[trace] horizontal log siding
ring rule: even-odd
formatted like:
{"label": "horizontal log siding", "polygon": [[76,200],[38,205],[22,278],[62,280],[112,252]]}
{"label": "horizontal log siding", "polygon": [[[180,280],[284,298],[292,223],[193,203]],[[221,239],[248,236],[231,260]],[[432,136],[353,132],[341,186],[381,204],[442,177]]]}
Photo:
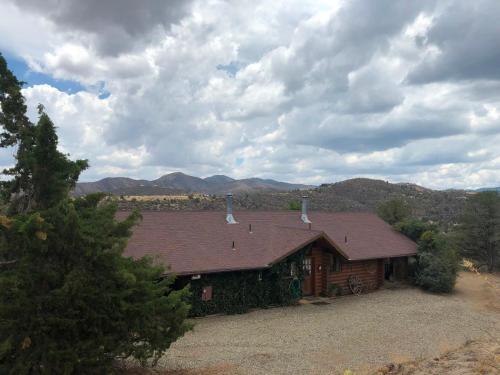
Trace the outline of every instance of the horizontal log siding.
{"label": "horizontal log siding", "polygon": [[[363,284],[364,293],[379,288],[383,282],[383,260],[368,260],[366,261],[358,261],[346,262],[342,264],[342,268],[340,272],[328,272],[327,282],[325,286],[325,292],[329,284],[333,283],[339,285],[342,289],[342,294],[351,294],[348,283],[348,279],[350,275],[355,275],[359,277]],[[324,270],[328,270],[326,266]]]}
{"label": "horizontal log siding", "polygon": [[383,285],[384,283],[385,276],[384,275],[384,259],[379,259],[378,262],[378,267],[379,287]]}

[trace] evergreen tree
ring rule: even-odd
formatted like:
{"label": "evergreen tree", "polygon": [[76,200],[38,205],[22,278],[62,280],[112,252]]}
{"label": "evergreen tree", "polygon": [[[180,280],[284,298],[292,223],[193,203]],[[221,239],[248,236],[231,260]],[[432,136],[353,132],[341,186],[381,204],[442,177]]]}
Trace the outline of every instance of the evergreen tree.
{"label": "evergreen tree", "polygon": [[395,198],[386,201],[380,204],[377,208],[377,213],[383,220],[392,225],[393,225],[409,217],[411,213],[411,209],[405,201],[401,199]]}
{"label": "evergreen tree", "polygon": [[16,145],[22,138],[26,131],[30,132],[31,124],[26,115],[26,109],[25,100],[21,92],[23,82],[19,81],[8,68],[6,62],[1,53],[0,54],[0,123],[4,131],[0,134],[0,146],[4,147]]}
{"label": "evergreen tree", "polygon": [[0,53],[0,125],[4,128],[0,136],[0,147],[17,147],[16,158],[16,165],[12,168],[4,170],[4,174],[11,176],[11,180],[2,182],[2,197],[9,205],[9,213],[13,214],[25,212],[35,209],[45,209],[65,198],[78,179],[81,172],[88,167],[87,160],[70,161],[66,156],[57,150],[58,138],[53,124],[41,105],[38,107],[40,117],[36,126],[27,119],[25,102],[21,92],[22,84],[10,71],[3,57]]}
{"label": "evergreen tree", "polygon": [[[45,374],[110,373],[114,359],[133,357],[144,363],[151,359],[154,363],[175,340],[191,327],[185,322],[188,312],[187,289],[172,291],[173,277],[165,277],[165,269],[146,258],[136,260],[122,255],[133,226],[139,218],[138,213],[132,213],[126,220],[116,221],[117,206],[100,194],[74,199],[68,198],[68,192],[87,165],[86,161],[73,162],[57,150],[57,137],[54,126],[41,107],[38,125],[23,122],[24,99],[17,100],[19,113],[3,117],[5,147],[14,145],[24,150],[22,154],[17,153],[16,164],[10,171],[14,178],[11,184],[3,185],[14,216],[0,216],[0,374]],[[5,67],[0,80],[15,85],[4,92],[16,93],[20,84]],[[2,110],[5,103],[10,103],[10,94],[3,95]],[[29,128],[29,132],[20,132],[21,127]]]}
{"label": "evergreen tree", "polygon": [[491,272],[500,267],[500,197],[498,192],[482,192],[474,195],[468,198],[460,223],[458,236],[460,240],[460,245],[464,256],[473,260],[480,266],[485,265],[488,269]]}
{"label": "evergreen tree", "polygon": [[75,185],[80,173],[88,167],[87,160],[78,160],[74,162],[70,160],[64,155],[57,151],[58,138],[53,123],[40,105],[39,109],[40,118],[35,128],[34,145],[32,155],[33,155],[31,164],[32,168],[33,206],[39,209],[46,209],[56,204],[67,196],[69,192]]}
{"label": "evergreen tree", "polygon": [[[1,195],[4,203],[10,203],[12,209],[15,203],[11,201],[11,194],[23,191],[26,197],[32,195],[29,190],[31,175],[31,170],[29,166],[30,161],[29,156],[32,150],[33,142],[34,126],[29,120],[26,114],[26,109],[25,100],[21,92],[23,82],[19,81],[8,68],[6,62],[0,52],[0,125],[4,129],[0,136],[0,147],[8,147],[17,146],[16,157],[17,164],[14,168],[4,170],[2,173],[17,177],[13,180],[1,182]],[[19,196],[17,202],[22,210],[27,204],[28,199],[19,199]]]}

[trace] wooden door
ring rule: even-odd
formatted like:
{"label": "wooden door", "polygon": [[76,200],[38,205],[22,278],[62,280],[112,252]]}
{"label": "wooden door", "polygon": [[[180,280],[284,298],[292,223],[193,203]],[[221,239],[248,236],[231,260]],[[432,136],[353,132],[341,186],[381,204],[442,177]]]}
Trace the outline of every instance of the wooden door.
{"label": "wooden door", "polygon": [[304,257],[303,266],[303,284],[302,289],[303,295],[309,295],[313,294],[314,290],[313,289],[314,284],[313,271],[314,270],[313,263],[313,258],[309,256]]}

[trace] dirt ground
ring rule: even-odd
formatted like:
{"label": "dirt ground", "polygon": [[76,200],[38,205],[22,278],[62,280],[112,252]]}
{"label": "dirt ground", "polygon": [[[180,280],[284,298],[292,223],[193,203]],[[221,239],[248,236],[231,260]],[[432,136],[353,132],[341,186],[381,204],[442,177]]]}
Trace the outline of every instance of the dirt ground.
{"label": "dirt ground", "polygon": [[395,363],[386,365],[378,370],[376,374],[387,375],[440,375],[445,374],[454,375],[477,374],[500,374],[500,345],[498,341],[485,339],[485,340],[467,342],[464,346],[446,353],[438,357],[419,361],[412,361],[400,364]]}
{"label": "dirt ground", "polygon": [[336,299],[327,305],[309,305],[261,310],[242,315],[205,317],[195,320],[195,329],[174,344],[160,363],[160,367],[150,374],[179,375],[253,374],[343,374],[347,368],[358,374],[499,374],[500,348],[500,275],[483,276],[470,273],[461,273],[455,293],[445,296],[426,293],[414,288],[386,289],[358,297],[352,296]]}

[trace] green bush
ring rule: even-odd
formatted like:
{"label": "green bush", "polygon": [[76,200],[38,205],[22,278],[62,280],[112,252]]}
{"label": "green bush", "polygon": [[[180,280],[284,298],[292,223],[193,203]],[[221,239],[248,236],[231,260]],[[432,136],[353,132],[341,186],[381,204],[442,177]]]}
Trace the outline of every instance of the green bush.
{"label": "green bush", "polygon": [[448,293],[453,290],[456,280],[459,268],[459,259],[455,250],[445,236],[431,231],[427,231],[422,234],[419,241],[417,261],[415,276],[415,283],[424,289],[433,292],[444,293]]}
{"label": "green bush", "polygon": [[296,200],[293,200],[288,203],[288,210],[296,211],[300,211],[301,209],[301,204],[300,202]]}
{"label": "green bush", "polygon": [[336,296],[341,294],[341,288],[338,284],[332,283],[328,285],[328,295],[331,296]]}
{"label": "green bush", "polygon": [[413,218],[407,218],[403,220],[394,224],[394,228],[414,241],[418,241],[423,233],[427,231],[437,231],[437,226],[434,224],[417,219]]}

